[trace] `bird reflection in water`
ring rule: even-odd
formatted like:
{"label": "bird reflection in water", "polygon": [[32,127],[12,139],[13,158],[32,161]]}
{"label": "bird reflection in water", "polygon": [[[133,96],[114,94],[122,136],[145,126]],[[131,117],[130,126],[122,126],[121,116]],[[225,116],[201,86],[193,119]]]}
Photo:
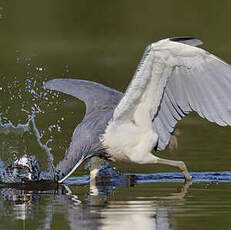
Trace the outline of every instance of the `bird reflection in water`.
{"label": "bird reflection in water", "polygon": [[[133,197],[128,200],[118,199],[113,199],[113,193],[116,197],[117,190],[111,192],[114,185],[110,184],[98,185],[96,181],[93,189],[91,186],[87,197],[82,197],[81,193],[87,194],[88,187],[84,186],[77,186],[59,185],[54,189],[44,187],[44,190],[35,190],[31,191],[28,187],[22,190],[18,188],[2,187],[0,190],[0,195],[2,199],[1,210],[2,215],[8,208],[8,215],[12,215],[16,219],[25,221],[30,220],[38,221],[32,229],[51,229],[51,227],[59,228],[55,224],[57,214],[62,215],[65,222],[71,230],[81,229],[85,230],[98,229],[126,229],[132,226],[134,230],[139,229],[164,229],[166,230],[171,229],[172,221],[170,217],[168,204],[166,200],[172,199],[176,203],[183,200],[190,183],[181,184],[182,188],[177,193],[171,194],[161,197],[156,196],[150,197]],[[103,193],[102,191],[108,191],[111,190],[110,196],[107,192]],[[134,186],[133,181],[130,186]]]}

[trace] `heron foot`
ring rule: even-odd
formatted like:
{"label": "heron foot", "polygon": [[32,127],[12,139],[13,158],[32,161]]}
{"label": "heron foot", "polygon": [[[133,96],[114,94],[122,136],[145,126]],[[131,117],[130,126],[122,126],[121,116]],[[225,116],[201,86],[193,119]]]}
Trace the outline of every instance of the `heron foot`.
{"label": "heron foot", "polygon": [[184,177],[186,182],[187,182],[191,181],[192,177],[191,177],[185,164],[183,161],[178,161],[170,160],[159,158],[157,158],[157,162],[156,163],[168,165],[173,166],[179,168],[182,173]]}
{"label": "heron foot", "polygon": [[179,161],[179,166],[177,167],[179,167],[181,171],[184,176],[186,182],[191,181],[192,177],[191,177],[185,164],[183,161]]}

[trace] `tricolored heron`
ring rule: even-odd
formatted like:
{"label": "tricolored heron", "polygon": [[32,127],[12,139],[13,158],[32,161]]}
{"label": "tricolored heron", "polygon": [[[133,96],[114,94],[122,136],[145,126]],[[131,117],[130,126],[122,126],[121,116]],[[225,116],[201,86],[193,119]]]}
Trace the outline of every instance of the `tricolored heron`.
{"label": "tricolored heron", "polygon": [[86,103],[86,113],[82,121],[75,129],[70,146],[64,158],[56,167],[58,182],[63,182],[84,160],[93,156],[97,156],[116,161],[127,161],[142,164],[163,164],[178,167],[182,172],[186,180],[191,179],[186,166],[183,161],[175,161],[159,158],[152,153],[153,150],[159,151],[164,150],[170,141],[176,123],[191,111],[196,111],[200,116],[218,124],[222,126],[231,125],[231,66],[212,54],[195,46],[202,44],[201,40],[190,37],[179,37],[165,39],[152,43],[147,47],[130,84],[124,94],[116,90],[94,82],[75,79],[56,79],[48,81],[45,85],[46,89],[56,90],[74,96]]}

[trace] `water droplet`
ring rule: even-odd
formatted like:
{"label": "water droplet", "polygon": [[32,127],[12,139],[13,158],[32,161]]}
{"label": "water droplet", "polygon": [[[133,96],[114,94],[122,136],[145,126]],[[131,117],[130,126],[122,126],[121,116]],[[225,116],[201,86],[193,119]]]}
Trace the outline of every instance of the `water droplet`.
{"label": "water droplet", "polygon": [[36,67],[36,70],[41,71],[39,72],[43,71],[43,67]]}

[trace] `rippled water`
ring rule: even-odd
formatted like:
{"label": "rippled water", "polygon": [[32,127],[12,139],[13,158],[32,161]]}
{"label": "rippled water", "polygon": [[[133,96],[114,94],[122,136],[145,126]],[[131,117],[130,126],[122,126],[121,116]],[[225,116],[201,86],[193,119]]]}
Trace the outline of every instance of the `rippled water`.
{"label": "rippled water", "polygon": [[[55,78],[77,78],[86,79],[102,83],[117,90],[124,91],[133,74],[144,49],[149,43],[163,38],[185,35],[199,37],[204,43],[203,47],[231,64],[231,46],[230,15],[231,2],[227,0],[221,2],[208,0],[202,1],[137,1],[109,1],[103,0],[99,2],[74,0],[68,1],[4,1],[0,2],[0,168],[0,179],[6,168],[25,155],[33,155],[38,159],[42,171],[51,173],[52,169],[62,158],[70,143],[73,130],[83,117],[85,109],[84,105],[72,97],[55,92],[49,92],[42,87],[45,81]],[[11,182],[25,182],[12,185],[0,184],[0,229],[120,229],[125,229],[192,230],[196,229],[209,230],[229,230],[231,225],[230,215],[231,211],[231,152],[230,148],[231,128],[218,126],[201,119],[196,114],[191,114],[180,122],[177,127],[180,134],[178,138],[179,144],[178,150],[174,152],[165,151],[157,154],[164,158],[185,161],[193,178],[191,183],[185,185],[181,174],[171,167],[152,165],[142,166],[131,164],[111,164],[112,168],[121,173],[116,176],[99,178],[94,182],[89,182],[87,166],[80,167],[74,175],[66,180],[64,186],[49,182],[28,183],[24,179],[29,175],[27,170],[16,170],[4,177]]]}
{"label": "rippled water", "polygon": [[[224,173],[220,172],[218,173],[207,173],[209,180],[203,178],[206,174],[201,173],[196,175],[197,181],[190,184],[185,184],[181,182],[170,182],[162,181],[166,174],[150,175],[137,175],[135,180],[130,181],[130,184],[106,183],[97,186],[93,185],[89,187],[87,177],[69,179],[65,185],[61,185],[55,189],[44,186],[37,190],[23,189],[4,187],[0,188],[1,204],[1,217],[0,228],[3,229],[105,229],[125,229],[129,228],[138,229],[204,229],[217,229],[217,225],[221,229],[229,229],[231,208],[230,195],[231,183],[221,183],[223,176],[228,177],[230,182],[230,172]],[[174,178],[179,176],[172,174],[168,174]],[[197,179],[201,177],[201,182]]]}

